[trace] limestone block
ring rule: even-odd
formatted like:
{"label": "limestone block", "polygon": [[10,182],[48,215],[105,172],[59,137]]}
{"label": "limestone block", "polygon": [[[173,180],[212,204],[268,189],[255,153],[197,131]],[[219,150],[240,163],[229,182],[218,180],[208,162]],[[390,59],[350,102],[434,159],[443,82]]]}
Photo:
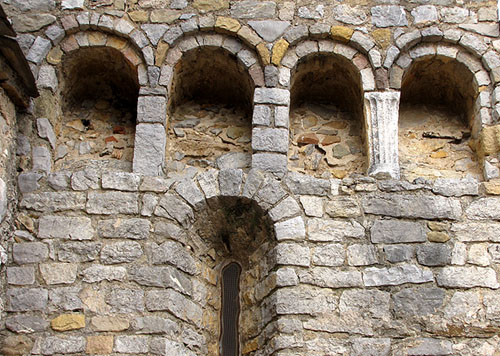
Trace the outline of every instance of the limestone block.
{"label": "limestone block", "polygon": [[52,168],[52,160],[51,155],[48,149],[44,146],[34,146],[32,153],[33,167],[33,171],[40,171],[49,174]]}
{"label": "limestone block", "polygon": [[252,147],[254,151],[263,151],[285,153],[288,151],[288,129],[258,128],[254,128],[252,131]]}
{"label": "limestone block", "polygon": [[465,288],[482,287],[496,289],[499,287],[496,274],[493,269],[484,267],[444,267],[436,277],[437,284],[442,287],[455,288]]}
{"label": "limestone block", "polygon": [[63,337],[49,336],[42,339],[40,345],[40,351],[42,355],[48,355],[70,353],[83,353],[85,350],[86,342],[85,337],[73,336]]}
{"label": "limestone block", "polygon": [[415,254],[415,250],[414,246],[410,245],[387,245],[389,246],[384,246],[383,250],[385,254],[388,261],[392,263],[405,262],[411,260]]}
{"label": "limestone block", "polygon": [[94,234],[94,230],[92,227],[90,219],[86,217],[75,217],[53,216],[44,216],[39,219],[39,226],[38,237],[43,239],[58,238],[76,240],[89,240],[93,238]]}
{"label": "limestone block", "polygon": [[19,174],[18,179],[18,183],[19,189],[21,193],[29,193],[37,190],[41,187],[40,186],[38,182],[43,176],[42,174],[34,172],[26,172],[28,173],[23,173]]}
{"label": "limestone block", "polygon": [[200,207],[205,201],[204,195],[197,186],[196,183],[190,180],[184,180],[178,184],[175,188],[176,192],[188,202],[192,206],[196,209]]}
{"label": "limestone block", "polygon": [[290,93],[287,89],[269,88],[256,88],[254,95],[254,102],[257,104],[270,104],[283,105],[287,106],[290,102]]}
{"label": "limestone block", "polygon": [[14,285],[29,285],[35,283],[35,276],[33,267],[7,267],[7,283]]}
{"label": "limestone block", "polygon": [[120,213],[123,214],[138,214],[138,193],[110,192],[99,192],[91,191],[88,195],[88,199],[86,209],[87,213],[92,214],[99,214],[108,215]]}
{"label": "limestone block", "polygon": [[452,355],[453,353],[452,348],[452,344],[449,340],[445,340],[428,338],[423,338],[418,340],[418,345],[413,347],[409,348],[407,352],[408,356],[417,356],[430,354],[439,355]]}
{"label": "limestone block", "polygon": [[168,311],[177,317],[185,321],[191,322],[198,326],[201,325],[203,311],[200,306],[181,294],[171,289],[165,290],[152,290],[147,292],[145,300],[147,311]]}
{"label": "limestone block", "polygon": [[[219,194],[218,183],[218,172],[215,170],[209,170],[199,174],[197,177],[198,182],[202,190],[205,195],[206,199],[209,199],[218,195]],[[220,169],[234,168],[236,167],[223,167],[225,168],[220,167]],[[225,163],[220,165],[225,166]]]}
{"label": "limestone block", "polygon": [[176,268],[170,266],[164,267],[158,267],[140,266],[140,267],[129,269],[129,279],[134,281],[139,284],[144,286],[153,287],[172,288],[183,294],[191,295],[193,291],[192,282],[188,277]]}
{"label": "limestone block", "polygon": [[429,270],[420,268],[414,265],[404,263],[406,264],[401,264],[395,267],[387,268],[381,268],[371,267],[366,269],[363,273],[363,278],[365,286],[376,286],[399,285],[407,283],[413,283],[417,284],[421,283],[432,282],[434,279],[433,273]]}
{"label": "limestone block", "polygon": [[154,215],[161,216],[169,218],[173,218],[179,222],[182,226],[186,227],[190,226],[194,219],[194,214],[192,208],[188,204],[176,197],[170,194],[167,194],[161,198],[158,205],[155,210]]}
{"label": "limestone block", "polygon": [[180,329],[179,324],[169,319],[154,316],[138,317],[132,321],[132,327],[134,331],[140,334],[163,334],[171,336],[180,333]]}
{"label": "limestone block", "polygon": [[43,212],[53,212],[69,210],[79,210],[83,209],[85,205],[86,197],[84,193],[62,192],[45,192],[43,193],[33,193],[25,194],[20,204],[22,208],[31,209]]}
{"label": "limestone block", "polygon": [[78,265],[69,263],[46,263],[44,264],[40,264],[40,270],[42,277],[48,285],[59,284],[70,284],[75,282],[76,278]]}
{"label": "limestone block", "polygon": [[104,245],[101,251],[100,259],[102,263],[106,264],[127,263],[133,262],[142,256],[143,251],[139,243],[132,241],[121,241],[116,243],[108,244]]}
{"label": "limestone block", "polygon": [[363,285],[361,272],[353,270],[341,271],[325,267],[314,267],[305,272],[299,274],[300,281],[303,283],[310,284],[321,287],[334,288],[360,287]]}
{"label": "limestone block", "polygon": [[312,258],[312,264],[319,266],[342,266],[345,260],[346,254],[343,244],[333,243],[327,243],[329,244],[319,245],[314,248]]}
{"label": "limestone block", "polygon": [[373,356],[389,356],[391,349],[391,338],[354,338],[353,341],[353,351],[352,356],[362,356],[371,354]]}
{"label": "limestone block", "polygon": [[281,243],[276,246],[275,251],[275,255],[276,263],[282,265],[293,265],[302,266],[306,267],[310,265],[310,253],[308,247],[293,243]]}
{"label": "limestone block", "polygon": [[160,175],[164,164],[166,140],[166,135],[164,126],[160,124],[138,124],[136,127],[136,131],[134,149],[133,172],[151,176],[156,176]]}
{"label": "limestone block", "polygon": [[35,40],[26,57],[26,59],[36,64],[40,64],[46,56],[50,50],[52,45],[50,41],[41,37],[37,37]]}
{"label": "limestone block", "polygon": [[71,186],[73,190],[83,191],[91,189],[99,189],[99,174],[96,169],[88,168],[81,171],[74,172],[71,177]]}
{"label": "limestone block", "polygon": [[240,194],[243,178],[243,173],[241,169],[226,169],[219,172],[219,186],[221,195],[226,196],[239,196]]}
{"label": "limestone block", "polygon": [[378,263],[377,253],[375,248],[373,245],[361,244],[355,244],[348,246],[347,251],[348,264],[351,266],[365,266],[372,265]]}
{"label": "limestone block", "polygon": [[287,156],[282,154],[266,153],[257,153],[252,155],[252,168],[264,171],[273,173],[281,176],[285,174],[287,170]]}
{"label": "limestone block", "polygon": [[314,241],[329,241],[340,242],[347,238],[361,238],[365,236],[365,230],[357,221],[347,221],[313,218],[308,220],[307,227],[308,235],[308,239]]}
{"label": "limestone block", "polygon": [[300,199],[301,204],[304,209],[304,211],[307,216],[316,217],[322,217],[323,215],[323,200],[321,197],[313,196],[301,196]]}
{"label": "limestone block", "polygon": [[177,242],[171,241],[167,241],[160,245],[152,245],[152,255],[151,259],[153,264],[161,264],[168,263],[191,275],[195,275],[197,271],[196,262],[192,255],[188,251],[187,249]]}
{"label": "limestone block", "polygon": [[231,6],[231,17],[246,19],[268,18],[272,18],[275,14],[276,10],[276,3],[271,1],[264,1],[244,0],[236,3]]}
{"label": "limestone block", "polygon": [[22,314],[15,314],[6,318],[6,328],[11,331],[18,333],[27,333],[40,332],[45,331],[48,327],[49,323],[44,319],[40,317],[32,315]]}
{"label": "limestone block", "polygon": [[459,179],[447,178],[449,179],[443,178],[437,179],[434,183],[432,190],[435,193],[446,196],[455,196],[474,195],[478,195],[479,182],[475,179],[471,177]]}
{"label": "limestone block", "polygon": [[446,245],[438,243],[433,244],[424,244],[417,247],[417,259],[420,264],[427,266],[444,266],[450,263],[451,257],[451,252],[450,248]]}
{"label": "limestone block", "polygon": [[[323,313],[336,308],[330,304],[334,304],[327,301],[327,297],[314,288],[303,288],[287,289],[278,289],[272,297],[274,301],[277,315],[302,314],[307,314],[314,315]],[[301,303],[297,303],[297,300],[301,300]]]}
{"label": "limestone block", "polygon": [[366,53],[370,51],[375,45],[375,42],[370,38],[359,31],[355,31],[352,35],[350,39],[350,43],[355,47],[365,52]]}
{"label": "limestone block", "polygon": [[401,315],[416,315],[416,316],[436,313],[443,305],[445,294],[445,290],[438,288],[429,287],[431,288],[406,288],[395,294],[393,296],[394,305],[396,313]]}
{"label": "limestone block", "polygon": [[491,197],[489,198],[482,198],[471,203],[465,212],[468,217],[473,220],[489,220],[487,219],[496,220],[500,220],[500,211],[498,207],[500,203],[500,198]]}
{"label": "limestone block", "polygon": [[91,320],[91,324],[93,328],[97,331],[112,332],[117,332],[125,330],[129,328],[129,321],[125,317],[121,316],[94,316]]}
{"label": "limestone block", "polygon": [[94,261],[97,257],[101,249],[102,245],[101,243],[91,242],[69,242],[71,243],[60,244],[58,252],[59,261],[64,262],[78,262],[78,263]]}
{"label": "limestone block", "polygon": [[110,189],[126,191],[137,191],[139,187],[140,181],[140,175],[135,173],[121,172],[104,172],[102,176],[102,189]]}
{"label": "limestone block", "polygon": [[365,11],[362,7],[355,6],[355,7],[347,5],[341,4],[343,5],[337,5],[333,7],[332,12],[333,17],[338,21],[341,22],[352,25],[360,25],[366,22],[368,17]]}
{"label": "limestone block", "polygon": [[411,15],[413,16],[415,25],[416,24],[429,23],[433,23],[438,21],[438,12],[436,7],[431,5],[423,5],[417,7],[411,11]]}
{"label": "limestone block", "polygon": [[384,27],[403,26],[407,26],[408,23],[404,7],[400,6],[390,5],[384,5],[380,6],[371,7],[372,23],[377,27]]}
{"label": "limestone block", "polygon": [[308,28],[306,25],[302,24],[300,25],[293,26],[288,28],[283,36],[286,41],[291,45],[295,44],[298,41],[308,36]]}
{"label": "limestone block", "polygon": [[184,344],[177,342],[164,338],[156,338],[152,340],[150,347],[151,351],[155,354],[166,355],[171,353],[176,355],[195,356],[195,353],[184,346]]}
{"label": "limestone block", "polygon": [[48,248],[46,244],[39,242],[28,242],[24,243],[13,243],[13,257],[14,261],[18,264],[37,263],[41,262],[48,258]]}
{"label": "limestone block", "polygon": [[[284,106],[276,106],[274,112],[274,118],[275,126],[280,127],[288,128],[289,126],[289,108]],[[289,76],[289,69],[282,67],[281,69],[280,67],[280,72],[283,70],[287,72]],[[281,78],[280,80],[280,85],[281,83]],[[289,77],[288,78],[287,80],[289,80]]]}
{"label": "limestone block", "polygon": [[47,306],[48,298],[48,294],[47,290],[38,288],[16,288],[7,290],[7,298],[8,306],[7,310],[15,312],[30,311],[43,311]]}
{"label": "limestone block", "polygon": [[148,237],[151,229],[151,224],[148,220],[144,219],[137,218],[127,219],[120,218],[116,219],[100,220],[98,223],[98,234],[103,237],[110,238],[144,239]]}
{"label": "limestone block", "polygon": [[106,303],[112,307],[111,310],[114,313],[129,314],[131,313],[142,312],[145,310],[144,305],[144,291],[140,289],[116,288],[111,291],[106,299]]}
{"label": "limestone block", "polygon": [[303,240],[306,234],[304,220],[299,216],[294,218],[277,223],[274,225],[276,234],[276,238],[278,241],[283,240]]}
{"label": "limestone block", "polygon": [[157,96],[141,96],[138,98],[137,113],[137,123],[160,123],[164,124],[166,119],[166,101],[165,97]]}
{"label": "limestone block", "polygon": [[253,110],[252,123],[254,125],[258,125],[269,126],[271,123],[271,107],[266,105],[256,105]]}
{"label": "limestone block", "polygon": [[289,218],[294,216],[300,213],[300,208],[296,200],[292,197],[288,197],[282,201],[276,206],[269,211],[269,215],[274,222],[278,221],[285,218]]}
{"label": "limestone block", "polygon": [[292,193],[299,195],[306,195],[325,196],[330,194],[331,189],[331,185],[329,180],[324,179],[320,179],[307,175],[299,173],[294,172],[290,172],[285,179],[285,183]]}
{"label": "limestone block", "polygon": [[114,336],[110,335],[95,335],[91,336],[87,336],[86,353],[89,354],[111,354],[113,350]]}
{"label": "limestone block", "polygon": [[351,218],[356,217],[361,215],[361,209],[358,201],[354,197],[346,196],[338,196],[330,199],[325,202],[325,210],[328,215],[335,218],[338,217]]}
{"label": "limestone block", "polygon": [[[58,82],[54,66],[48,65],[42,65],[38,73],[37,86],[43,89],[51,89],[54,93],[58,86]],[[52,140],[51,143],[52,145]]]}
{"label": "limestone block", "polygon": [[469,34],[464,34],[461,38],[459,42],[459,44],[460,44],[466,48],[471,50],[477,55],[475,56],[480,56],[482,55],[487,51],[488,47],[483,41],[481,38],[475,35]]}
{"label": "limestone block", "polygon": [[388,244],[416,242],[426,242],[425,226],[422,223],[410,221],[396,220],[378,220],[372,225],[371,232],[371,241],[374,243],[383,243]]}
{"label": "limestone block", "polygon": [[456,7],[449,8],[445,7],[440,10],[441,19],[443,22],[450,23],[462,23],[466,21],[469,15],[469,10],[464,8]]}

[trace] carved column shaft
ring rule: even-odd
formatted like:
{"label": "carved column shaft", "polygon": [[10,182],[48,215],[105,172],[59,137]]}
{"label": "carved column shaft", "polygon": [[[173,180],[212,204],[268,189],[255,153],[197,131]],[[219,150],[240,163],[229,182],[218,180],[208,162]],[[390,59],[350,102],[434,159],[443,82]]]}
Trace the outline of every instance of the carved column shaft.
{"label": "carved column shaft", "polygon": [[399,170],[398,151],[398,124],[399,112],[400,92],[369,92],[365,94],[365,108],[367,141],[369,158],[369,163],[368,174],[374,176],[392,178],[399,178],[400,174]]}

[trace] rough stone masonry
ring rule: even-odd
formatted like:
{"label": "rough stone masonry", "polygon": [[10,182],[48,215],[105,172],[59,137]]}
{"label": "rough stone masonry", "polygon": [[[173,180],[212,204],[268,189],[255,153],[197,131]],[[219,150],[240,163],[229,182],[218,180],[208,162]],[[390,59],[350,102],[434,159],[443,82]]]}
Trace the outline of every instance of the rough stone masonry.
{"label": "rough stone masonry", "polygon": [[0,263],[0,353],[4,355],[219,355],[222,327],[222,269],[233,261],[240,265],[238,338],[239,354],[257,356],[425,356],[500,356],[500,37],[496,1],[486,0],[370,1],[138,0],[4,0],[1,4],[6,14],[0,24]]}

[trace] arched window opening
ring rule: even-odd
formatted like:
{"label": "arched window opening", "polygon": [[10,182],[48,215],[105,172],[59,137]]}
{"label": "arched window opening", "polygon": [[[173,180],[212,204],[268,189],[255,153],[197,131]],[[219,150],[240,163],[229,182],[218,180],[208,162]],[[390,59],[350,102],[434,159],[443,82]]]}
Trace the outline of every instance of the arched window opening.
{"label": "arched window opening", "polygon": [[239,356],[239,327],[238,323],[240,308],[239,282],[240,280],[241,268],[238,263],[232,262],[222,269],[222,288],[221,327],[220,356]]}
{"label": "arched window opening", "polygon": [[238,166],[245,169],[245,162],[250,164],[251,146],[251,116],[253,92],[253,83],[247,71],[234,55],[219,47],[204,47],[194,49],[184,54],[174,69],[174,73],[168,123],[167,158],[167,167],[172,164],[177,167],[180,161],[181,166],[187,165],[202,167],[217,167],[217,158],[226,154],[236,152],[243,153],[241,161]]}
{"label": "arched window opening", "polygon": [[56,152],[56,163],[60,169],[71,168],[80,161],[97,160],[106,160],[111,164],[125,170],[130,168],[133,156],[137,101],[139,88],[136,69],[118,50],[108,47],[88,47],[69,53],[63,58],[62,67],[62,90],[61,94],[63,115],[58,140],[59,152]]}
{"label": "arched window opening", "polygon": [[300,171],[318,176],[342,178],[350,173],[361,173],[365,171],[366,158],[364,154],[363,144],[364,140],[362,114],[362,92],[359,73],[354,65],[341,56],[320,54],[307,57],[300,61],[292,75],[291,96],[290,128],[293,135],[293,139],[289,154],[289,168],[296,171]]}
{"label": "arched window opening", "polygon": [[480,170],[474,153],[470,144],[472,122],[474,115],[474,103],[478,92],[474,84],[473,74],[460,62],[443,57],[436,56],[415,61],[404,75],[402,82],[399,127],[399,154],[402,177],[412,180],[418,177],[433,178],[443,177],[454,178],[464,177],[469,174],[479,178]]}

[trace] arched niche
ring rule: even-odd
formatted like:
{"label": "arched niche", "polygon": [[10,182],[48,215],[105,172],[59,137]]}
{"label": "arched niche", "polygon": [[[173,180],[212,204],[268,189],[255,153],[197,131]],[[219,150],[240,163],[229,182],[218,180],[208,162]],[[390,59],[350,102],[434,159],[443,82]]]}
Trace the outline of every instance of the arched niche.
{"label": "arched niche", "polygon": [[268,336],[264,332],[265,327],[274,317],[267,311],[266,298],[275,289],[275,279],[272,273],[275,261],[271,252],[276,244],[270,219],[266,213],[255,201],[241,197],[216,197],[207,200],[208,205],[195,215],[196,220],[191,230],[192,249],[200,263],[202,272],[199,281],[210,297],[204,307],[203,325],[208,354],[219,355],[223,332],[223,274],[227,266],[236,263],[241,269],[239,277],[239,316],[237,325],[239,340],[238,348],[241,354],[252,355],[267,341]]}
{"label": "arched niche", "polygon": [[475,106],[479,91],[478,86],[474,73],[463,63],[457,59],[442,55],[429,55],[416,58],[409,66],[402,77],[399,127],[399,157],[402,176],[410,180],[420,177],[433,178],[445,177],[452,178],[464,177],[470,174],[477,178],[480,178],[480,171],[473,148],[472,133],[476,118]]}
{"label": "arched niche", "polygon": [[[357,66],[353,62],[361,66],[369,64],[360,53],[350,60],[344,56],[331,53],[324,53],[318,52],[300,59],[291,74],[291,93],[290,126],[293,138],[289,154],[289,165],[292,170],[304,171],[317,176],[342,178],[351,173],[363,173],[365,169],[365,161],[363,144],[364,140],[362,113],[363,104],[362,95],[361,75]],[[353,57],[356,51],[352,50]]]}
{"label": "arched niche", "polygon": [[[185,52],[173,68],[173,78],[170,93],[167,148],[167,168],[171,165],[185,164],[201,167],[218,167],[217,159],[226,154],[236,152],[242,153],[241,157],[248,157],[242,159],[238,168],[245,168],[244,162],[250,163],[251,147],[251,118],[254,84],[247,67],[236,54],[219,46],[203,46],[193,48]],[[231,38],[241,49],[242,44]]]}
{"label": "arched niche", "polygon": [[139,89],[137,69],[120,51],[112,47],[102,46],[80,47],[64,55],[59,69],[61,105],[63,117],[60,121],[60,131],[58,149],[67,151],[66,156],[60,157],[64,152],[56,152],[56,159],[60,158],[56,163],[60,169],[70,168],[82,161],[95,160],[107,160],[111,165],[121,169],[130,169],[133,153],[136,120],[137,102]]}

